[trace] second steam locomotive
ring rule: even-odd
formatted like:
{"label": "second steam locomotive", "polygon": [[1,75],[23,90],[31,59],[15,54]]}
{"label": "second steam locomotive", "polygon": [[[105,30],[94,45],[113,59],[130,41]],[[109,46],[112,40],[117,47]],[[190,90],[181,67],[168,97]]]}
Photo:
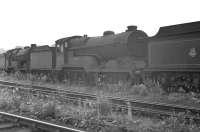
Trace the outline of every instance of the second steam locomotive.
{"label": "second steam locomotive", "polygon": [[166,91],[175,91],[181,88],[187,92],[192,91],[199,92],[200,64],[200,22],[194,22],[190,23],[161,27],[156,35],[152,37],[148,37],[146,33],[140,30],[137,30],[137,26],[128,26],[128,29],[124,32],[116,34],[112,31],[104,31],[103,36],[95,37],[88,37],[87,35],[81,36],[73,36],[60,39],[55,42],[55,47],[51,47],[47,45],[43,46],[38,46],[32,43],[31,47],[18,48],[10,50],[0,56],[0,68],[7,71],[16,71],[29,72],[37,74],[41,74],[42,73],[51,76],[53,73],[53,77],[62,80],[68,80],[71,82],[82,81],[91,84],[95,82],[99,78],[106,83],[132,82],[132,83],[141,83],[146,79],[151,79],[157,82],[159,82]]}

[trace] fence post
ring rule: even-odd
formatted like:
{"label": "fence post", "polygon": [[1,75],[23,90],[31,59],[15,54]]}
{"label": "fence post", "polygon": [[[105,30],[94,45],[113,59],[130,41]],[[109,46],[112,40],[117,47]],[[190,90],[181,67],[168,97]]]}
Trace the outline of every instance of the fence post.
{"label": "fence post", "polygon": [[133,119],[132,115],[132,111],[131,102],[127,102],[128,114],[128,119],[131,120]]}

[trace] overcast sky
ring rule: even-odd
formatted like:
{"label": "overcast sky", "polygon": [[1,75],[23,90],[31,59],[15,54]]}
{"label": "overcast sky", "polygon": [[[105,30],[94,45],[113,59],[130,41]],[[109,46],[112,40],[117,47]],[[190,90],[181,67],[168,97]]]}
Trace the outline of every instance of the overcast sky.
{"label": "overcast sky", "polygon": [[126,26],[131,25],[137,25],[139,29],[145,31],[150,36],[155,35],[159,28],[160,27],[175,24],[196,21],[200,21],[200,2],[197,0],[149,0],[0,0],[0,48],[9,49],[13,48],[16,46],[21,46],[30,45],[31,43],[35,43],[39,45],[52,45],[57,39],[73,35],[81,35],[88,34],[88,36],[100,36],[106,30],[112,30],[116,33],[122,32],[126,30]]}

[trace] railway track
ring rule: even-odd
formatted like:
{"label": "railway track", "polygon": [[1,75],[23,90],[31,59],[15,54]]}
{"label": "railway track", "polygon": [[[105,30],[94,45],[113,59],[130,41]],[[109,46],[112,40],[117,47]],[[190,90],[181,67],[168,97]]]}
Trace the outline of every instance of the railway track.
{"label": "railway track", "polygon": [[[150,113],[162,115],[173,116],[181,112],[184,113],[190,113],[188,116],[188,118],[193,118],[199,120],[200,120],[200,115],[199,117],[200,112],[200,108],[188,106],[178,105],[165,103],[155,102],[146,101],[139,99],[132,99],[117,97],[112,97],[110,96],[106,98],[112,103],[110,104],[114,107],[118,107],[122,108],[127,111],[129,115],[132,115],[132,112],[135,111],[145,112]],[[30,90],[33,92],[38,92],[47,94],[52,95],[58,95],[62,97],[67,99],[84,101],[85,100],[91,100],[95,101],[97,100],[97,96],[93,94],[89,94],[80,92],[71,91],[69,90],[57,89],[46,87],[40,86],[36,86],[18,83],[5,81],[0,81],[0,84],[6,86],[8,86],[12,88],[17,87],[24,90]]]}
{"label": "railway track", "polygon": [[22,126],[16,123],[8,122],[10,121],[1,120],[0,123],[0,131],[3,132],[15,132],[13,131],[18,132],[32,132],[32,129],[24,126]]}
{"label": "railway track", "polygon": [[12,131],[19,132],[34,132],[32,131],[39,132],[58,132],[85,132],[80,130],[70,128],[68,127],[58,125],[46,122],[33,119],[17,115],[4,112],[0,111],[1,122],[0,123],[0,131],[3,132],[14,132]]}

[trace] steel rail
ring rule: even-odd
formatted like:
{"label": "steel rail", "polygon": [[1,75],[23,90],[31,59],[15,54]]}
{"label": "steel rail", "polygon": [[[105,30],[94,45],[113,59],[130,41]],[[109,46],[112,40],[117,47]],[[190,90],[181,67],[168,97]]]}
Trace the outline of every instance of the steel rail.
{"label": "steel rail", "polygon": [[84,131],[75,129],[64,126],[59,125],[50,123],[48,122],[41,121],[39,120],[33,119],[26,117],[21,116],[13,114],[0,111],[0,115],[4,118],[5,118],[11,121],[16,122],[20,124],[27,125],[33,127],[33,126],[37,128],[39,128],[45,130],[53,131],[58,132],[86,132]]}
{"label": "steel rail", "polygon": [[[133,110],[144,111],[151,113],[156,113],[163,114],[161,113],[168,115],[172,115],[172,113],[186,112],[191,111],[192,113],[199,114],[200,112],[200,108],[189,106],[180,105],[172,104],[157,102],[152,102],[139,99],[132,99],[117,97],[107,96],[106,98],[112,102],[111,105],[115,105],[122,106],[126,109],[128,109],[127,103],[130,103],[131,106],[130,106]],[[20,83],[5,81],[1,81],[0,79],[0,84],[3,84],[9,86],[16,86],[29,87],[26,89],[32,89],[35,91],[51,94],[64,96],[69,98],[74,99],[78,98],[83,100],[84,102],[84,99],[97,100],[97,96],[93,94],[88,94],[86,93],[73,91],[61,89],[57,89],[41,86],[24,84]]]}

